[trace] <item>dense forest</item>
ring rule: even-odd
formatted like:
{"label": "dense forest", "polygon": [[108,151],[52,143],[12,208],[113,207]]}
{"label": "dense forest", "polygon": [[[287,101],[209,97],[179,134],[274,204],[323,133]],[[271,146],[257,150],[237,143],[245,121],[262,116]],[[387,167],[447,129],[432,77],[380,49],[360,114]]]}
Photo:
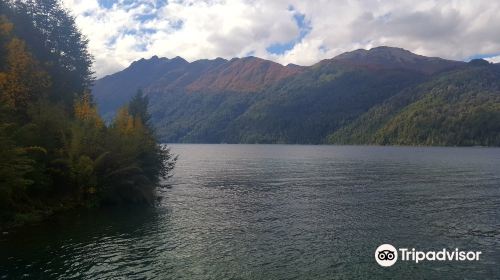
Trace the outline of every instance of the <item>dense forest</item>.
{"label": "dense forest", "polygon": [[427,82],[403,91],[389,99],[382,104],[374,107],[351,123],[329,136],[328,141],[332,143],[349,144],[412,145],[467,146],[500,146],[500,67],[483,61],[472,61],[467,68],[442,74]]}
{"label": "dense forest", "polygon": [[90,89],[93,82],[92,59],[87,49],[87,42],[76,27],[73,19],[57,0],[31,1],[0,1],[0,227],[42,218],[55,211],[81,206],[90,207],[106,204],[153,202],[154,188],[170,174],[176,159],[165,146],[157,145],[155,133],[151,127],[148,106],[148,99],[139,92],[128,103],[121,107],[112,121],[108,125],[100,117]]}
{"label": "dense forest", "polygon": [[323,143],[328,134],[404,88],[423,80],[422,75],[411,71],[374,71],[337,65],[325,64],[318,68],[257,93],[242,93],[228,92],[212,93],[198,92],[187,94],[180,92],[151,92],[150,97],[155,100],[151,107],[154,122],[163,139],[168,142],[251,143],[291,143],[316,144]]}

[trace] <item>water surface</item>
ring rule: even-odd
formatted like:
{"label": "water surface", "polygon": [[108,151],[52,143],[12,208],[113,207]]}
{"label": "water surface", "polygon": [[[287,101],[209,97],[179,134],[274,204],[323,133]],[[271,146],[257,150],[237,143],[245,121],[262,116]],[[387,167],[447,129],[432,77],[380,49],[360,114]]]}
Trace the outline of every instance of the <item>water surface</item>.
{"label": "water surface", "polygon": [[[23,228],[0,238],[0,277],[11,279],[35,278],[90,279],[343,279],[355,278],[374,279],[449,279],[466,279],[500,278],[500,148],[428,148],[274,145],[172,145],[172,149],[180,158],[169,188],[159,191],[163,199],[155,209],[133,208],[114,210],[92,210],[67,213],[42,224]],[[375,248],[385,242],[395,246],[426,250],[446,248],[483,251],[479,262],[430,262],[415,264],[400,261],[390,268],[379,267],[373,257]]]}

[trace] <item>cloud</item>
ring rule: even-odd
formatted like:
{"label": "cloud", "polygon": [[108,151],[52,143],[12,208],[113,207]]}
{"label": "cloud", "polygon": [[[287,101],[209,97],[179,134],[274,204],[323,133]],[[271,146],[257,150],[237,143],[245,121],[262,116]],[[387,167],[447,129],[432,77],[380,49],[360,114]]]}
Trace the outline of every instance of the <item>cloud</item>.
{"label": "cloud", "polygon": [[229,58],[251,54],[276,61],[283,64],[292,63],[306,65],[358,48],[368,48],[381,45],[399,46],[423,55],[438,56],[450,59],[466,60],[470,57],[500,53],[500,18],[496,15],[500,7],[500,2],[481,0],[422,1],[370,0],[337,1],[277,0],[273,1],[259,0],[208,0],[204,1],[186,0],[63,0],[64,4],[76,18],[77,24],[90,41],[89,48],[95,59],[95,71],[99,77],[122,69],[135,60],[155,55],[170,57],[181,56],[189,60],[220,57]]}
{"label": "cloud", "polygon": [[500,63],[500,55],[496,56],[483,58],[486,60],[493,63]]}

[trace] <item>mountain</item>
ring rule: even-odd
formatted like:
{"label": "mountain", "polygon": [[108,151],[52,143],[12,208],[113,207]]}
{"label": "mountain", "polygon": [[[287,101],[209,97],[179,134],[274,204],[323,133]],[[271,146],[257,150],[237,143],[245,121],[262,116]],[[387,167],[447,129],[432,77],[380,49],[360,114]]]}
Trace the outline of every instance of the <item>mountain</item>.
{"label": "mountain", "polygon": [[421,56],[401,48],[397,48],[381,46],[369,50],[361,49],[339,55],[332,59],[334,61],[357,65],[375,69],[400,69],[411,70],[427,74],[433,74],[452,69],[464,63],[462,62],[445,60],[441,58]]}
{"label": "mountain", "polygon": [[[286,66],[254,57],[194,61],[190,63],[180,58],[169,59],[156,57],[146,60],[139,60],[124,70],[97,81],[93,91],[102,112],[109,117],[133,95],[140,87],[151,100],[152,122],[162,140],[168,142],[219,143],[311,143],[437,145],[500,145],[500,141],[495,140],[500,133],[496,126],[484,117],[495,119],[498,113],[498,66],[479,60],[468,63],[422,56],[400,48],[378,47],[368,50],[355,50],[307,67],[290,64]],[[443,141],[451,133],[450,122],[461,122],[450,114],[461,114],[469,108],[475,108],[460,129],[487,130],[467,136],[454,131],[463,141]],[[423,141],[422,135],[429,132],[422,126],[429,122],[419,123],[414,119],[417,110],[420,115],[440,117],[440,122],[428,123],[433,127],[434,136]],[[458,86],[467,83],[467,89]],[[444,112],[443,105],[450,107]],[[434,95],[429,92],[441,92]]]}
{"label": "mountain", "polygon": [[461,146],[467,145],[496,146],[500,145],[500,67],[483,61],[471,61],[469,67],[440,75],[426,82],[403,91],[374,107],[348,125],[338,130],[328,137],[329,143],[350,144],[379,144]]}
{"label": "mountain", "polygon": [[233,58],[228,62],[213,68],[206,72],[187,87],[187,91],[203,91],[207,90],[212,91],[257,92],[277,82],[301,72],[303,68],[291,66],[284,67],[277,63],[254,57],[247,57],[243,58]]}
{"label": "mountain", "polygon": [[172,59],[153,57],[147,60],[143,59],[132,63],[129,67],[124,70],[97,80],[93,88],[94,95],[98,104],[100,104],[101,113],[108,117],[133,96],[138,89],[157,92],[182,91],[187,93],[194,92],[257,92],[270,85],[295,74],[302,72],[302,67],[289,66],[285,67],[277,63],[254,57],[234,58],[229,61],[219,58],[212,60],[200,60],[190,63],[179,57]]}

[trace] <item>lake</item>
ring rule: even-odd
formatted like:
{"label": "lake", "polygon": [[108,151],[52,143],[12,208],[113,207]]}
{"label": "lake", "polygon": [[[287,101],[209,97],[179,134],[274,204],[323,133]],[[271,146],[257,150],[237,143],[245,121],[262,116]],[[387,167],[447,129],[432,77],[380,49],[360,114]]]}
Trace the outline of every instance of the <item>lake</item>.
{"label": "lake", "polygon": [[[392,279],[413,279],[500,278],[500,148],[437,148],[403,147],[266,145],[177,145],[170,146],[180,158],[168,188],[158,191],[162,198],[157,207],[75,211],[61,215],[41,224],[20,228],[16,232],[0,236],[0,278],[13,279],[31,278],[94,279]],[[461,249],[483,252],[479,261],[396,262],[394,266],[385,268],[378,265],[374,257],[375,249],[385,242],[400,248],[415,248],[421,250]]]}

